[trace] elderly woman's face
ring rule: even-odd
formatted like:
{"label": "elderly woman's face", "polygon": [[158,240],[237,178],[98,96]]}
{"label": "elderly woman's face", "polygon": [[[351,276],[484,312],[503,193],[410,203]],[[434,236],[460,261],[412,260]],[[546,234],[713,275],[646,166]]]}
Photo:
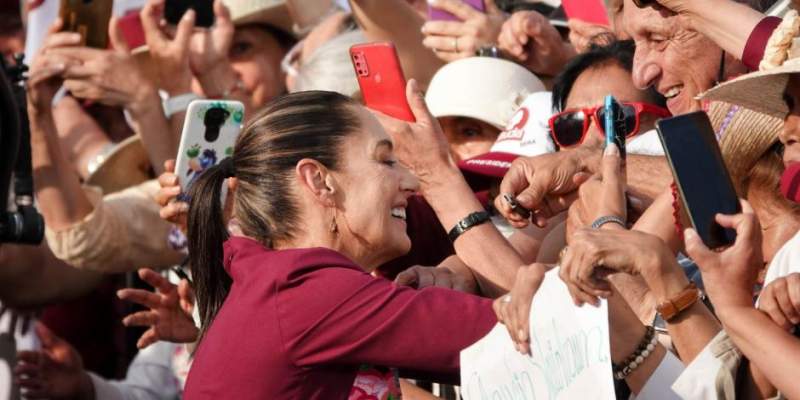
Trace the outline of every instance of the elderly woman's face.
{"label": "elderly woman's face", "polygon": [[[632,81],[631,74],[623,68],[615,64],[606,64],[595,68],[591,68],[583,72],[575,81],[566,101],[565,110],[596,107],[604,104],[605,96],[611,94],[620,102],[647,102],[647,97],[645,92],[636,88]],[[580,146],[599,147],[604,140],[602,132],[594,119],[590,119],[589,130]],[[655,121],[655,117],[644,113],[641,118],[639,133],[645,132],[653,128]]]}
{"label": "elderly woman's face", "polygon": [[449,144],[451,157],[457,162],[488,153],[499,135],[500,130],[489,124],[476,119],[464,117],[440,117],[439,121]]}
{"label": "elderly woman's face", "polygon": [[333,173],[337,183],[341,188],[337,200],[338,212],[337,221],[339,236],[349,255],[360,260],[371,260],[361,267],[374,267],[409,252],[411,243],[406,231],[406,209],[408,198],[418,190],[418,180],[407,169],[398,162],[393,150],[393,143],[377,119],[363,107],[359,107],[358,112],[362,126],[360,132],[348,136],[342,147],[343,151],[339,171]]}
{"label": "elderly woman's face", "polygon": [[784,150],[783,159],[786,166],[792,163],[800,162],[800,76],[796,75],[792,75],[786,90],[785,98],[790,111],[785,120],[784,128],[779,137],[784,146]]}
{"label": "elderly woman's face", "polygon": [[688,28],[686,18],[650,7],[638,8],[629,0],[625,0],[623,12],[623,26],[636,43],[636,48],[633,71],[633,82],[641,89],[651,86],[667,98],[667,108],[675,115],[700,109],[700,103],[695,97],[713,86],[717,78],[723,52],[718,46],[700,34]]}
{"label": "elderly woman's face", "polygon": [[267,31],[257,26],[244,26],[236,28],[229,53],[229,57],[232,67],[237,74],[249,99],[249,108],[251,113],[260,108],[273,98],[285,92],[285,80],[279,65],[285,52],[276,39]]}

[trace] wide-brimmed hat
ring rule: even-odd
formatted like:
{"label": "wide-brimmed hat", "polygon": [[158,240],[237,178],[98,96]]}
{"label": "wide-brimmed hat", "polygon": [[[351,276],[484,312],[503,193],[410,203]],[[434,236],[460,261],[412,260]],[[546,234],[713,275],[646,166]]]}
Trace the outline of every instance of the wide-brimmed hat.
{"label": "wide-brimmed hat", "polygon": [[289,14],[285,0],[223,0],[223,3],[228,7],[233,24],[238,26],[256,23],[260,23],[267,24],[291,34],[293,31],[293,21]]}
{"label": "wide-brimmed hat", "polygon": [[718,85],[699,96],[701,100],[721,101],[746,107],[751,110],[783,120],[789,111],[783,97],[790,75],[796,73],[800,73],[800,22],[797,11],[790,11],[769,39],[765,55],[759,66],[759,71],[743,75]]}
{"label": "wide-brimmed hat", "polygon": [[707,112],[715,131],[721,151],[732,180],[740,196],[745,196],[742,185],[744,179],[762,156],[779,141],[778,136],[783,128],[783,118],[755,111],[739,105],[716,101],[711,103]]}
{"label": "wide-brimmed hat", "polygon": [[466,160],[460,161],[458,165],[471,187],[475,190],[486,190],[491,181],[503,178],[514,160],[521,156],[531,157],[555,151],[555,146],[549,135],[548,120],[552,113],[551,92],[539,92],[529,95],[510,120],[495,142],[489,152]]}
{"label": "wide-brimmed hat", "polygon": [[494,126],[502,130],[522,103],[530,94],[547,90],[541,80],[532,73],[518,64],[497,58],[485,57],[469,57],[446,64],[436,72],[429,85],[426,95],[426,102],[433,116],[438,117],[466,117],[476,119]]}
{"label": "wide-brimmed hat", "polygon": [[107,153],[103,155],[97,167],[86,179],[86,184],[100,187],[104,194],[110,194],[141,183],[153,177],[148,156],[139,136],[134,135],[113,146]]}

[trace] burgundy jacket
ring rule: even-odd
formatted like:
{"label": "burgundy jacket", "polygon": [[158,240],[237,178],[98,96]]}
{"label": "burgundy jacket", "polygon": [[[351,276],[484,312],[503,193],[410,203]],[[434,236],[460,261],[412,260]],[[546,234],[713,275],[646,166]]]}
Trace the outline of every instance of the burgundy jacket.
{"label": "burgundy jacket", "polygon": [[187,382],[184,395],[187,399],[344,399],[348,396],[359,366],[365,364],[394,367],[457,379],[460,351],[488,333],[496,322],[490,300],[442,288],[411,289],[397,286],[385,279],[372,277],[344,256],[332,250],[320,248],[273,251],[250,239],[235,236],[225,243],[225,267],[233,280],[231,291],[198,349]]}

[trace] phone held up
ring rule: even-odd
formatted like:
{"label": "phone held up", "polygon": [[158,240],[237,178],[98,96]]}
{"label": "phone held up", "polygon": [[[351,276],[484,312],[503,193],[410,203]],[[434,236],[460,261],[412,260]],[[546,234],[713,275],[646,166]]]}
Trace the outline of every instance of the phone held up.
{"label": "phone held up", "polygon": [[[459,21],[461,19],[451,13],[435,7],[431,5],[429,0],[428,5],[428,19],[432,21]],[[460,0],[468,5],[478,12],[485,13],[485,7],[484,0]]]}
{"label": "phone held up", "polygon": [[384,42],[361,44],[350,47],[350,53],[365,106],[397,119],[411,122],[415,122],[415,118],[408,104],[406,94],[406,82],[396,50],[392,43]]}
{"label": "phone held up", "polygon": [[739,200],[723,158],[712,126],[708,117],[703,111],[657,120],[657,130],[681,196],[682,202],[694,228],[707,246],[713,249],[729,245],[735,242],[736,234],[734,230],[725,228],[716,223],[715,214],[736,214],[741,212]]}
{"label": "phone held up", "polygon": [[195,26],[207,28],[212,26],[214,22],[213,0],[166,0],[165,4],[164,15],[167,22],[172,25],[177,25],[185,13],[190,9],[194,10],[196,14]]}
{"label": "phone held up", "polygon": [[185,194],[189,189],[194,181],[207,169],[232,155],[234,146],[242,127],[244,116],[244,107],[241,102],[226,100],[195,100],[190,103],[186,112],[176,163],[175,173],[178,177],[182,193],[179,199],[186,200]]}
{"label": "phone held up", "polygon": [[76,32],[81,35],[82,45],[90,47],[104,49],[108,47],[108,35],[109,21],[111,17],[113,4],[113,0],[61,0],[60,4],[59,15],[63,23],[62,31]]}
{"label": "phone held up", "polygon": [[624,162],[626,158],[626,132],[628,132],[625,115],[621,106],[613,96],[607,95],[604,101],[604,119],[605,145],[615,144],[619,150],[620,156]]}

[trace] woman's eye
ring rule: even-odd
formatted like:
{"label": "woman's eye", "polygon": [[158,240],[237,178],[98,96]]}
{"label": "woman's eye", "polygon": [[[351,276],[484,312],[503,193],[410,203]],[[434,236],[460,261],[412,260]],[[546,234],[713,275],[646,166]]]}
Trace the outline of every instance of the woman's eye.
{"label": "woman's eye", "polygon": [[483,131],[479,128],[475,127],[467,127],[463,129],[462,130],[462,135],[465,137],[469,138],[473,138],[481,136],[482,132]]}
{"label": "woman's eye", "polygon": [[397,163],[397,161],[395,160],[386,160],[382,162],[382,163],[390,167],[394,167]]}
{"label": "woman's eye", "polygon": [[230,51],[231,56],[237,56],[241,55],[245,53],[252,48],[251,44],[247,42],[237,42],[233,44],[232,45]]}

